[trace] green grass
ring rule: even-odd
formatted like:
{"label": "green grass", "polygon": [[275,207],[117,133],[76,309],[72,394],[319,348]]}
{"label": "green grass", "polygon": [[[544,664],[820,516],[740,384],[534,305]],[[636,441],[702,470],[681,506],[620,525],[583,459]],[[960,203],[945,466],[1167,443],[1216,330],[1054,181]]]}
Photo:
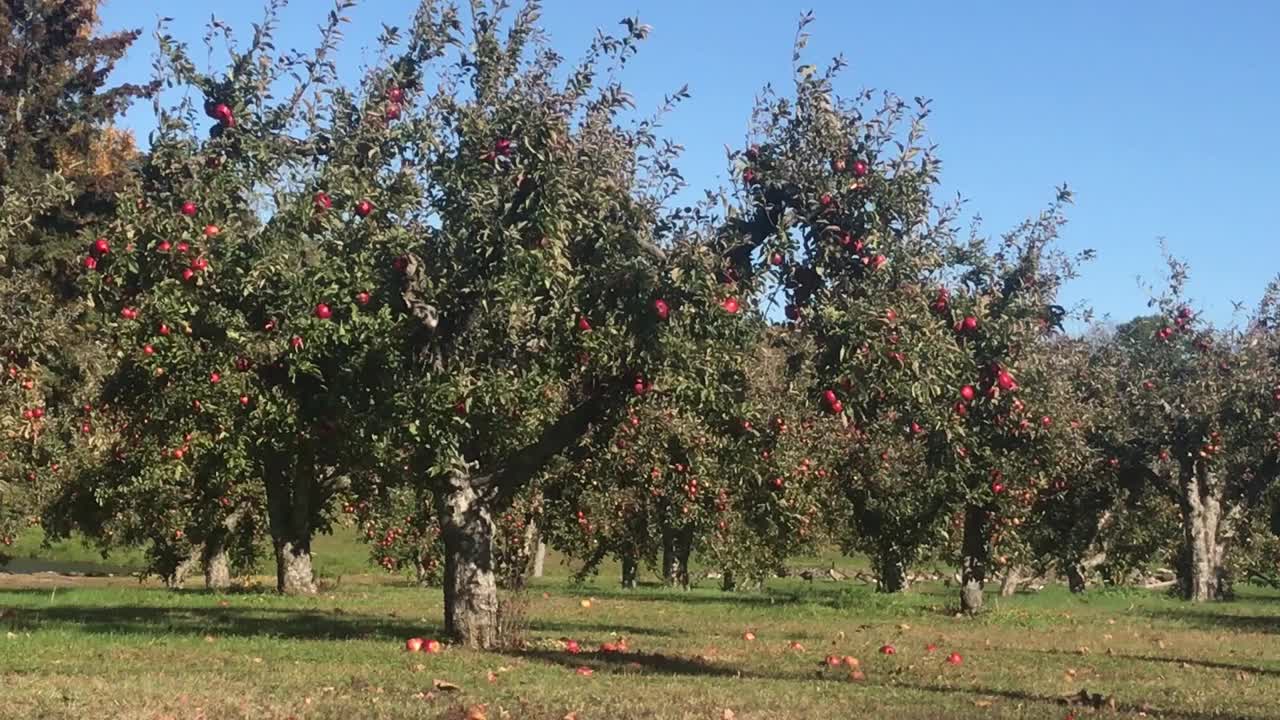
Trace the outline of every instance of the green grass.
{"label": "green grass", "polygon": [[[410,635],[440,636],[441,601],[438,591],[416,589],[384,576],[344,574],[340,583],[315,598],[283,598],[262,590],[216,595],[194,590],[171,592],[126,578],[0,579],[0,608],[10,608],[0,631],[0,718],[465,718],[467,709],[483,704],[485,718],[637,718],[722,720],[727,708],[737,720],[785,718],[1064,718],[1071,709],[1058,699],[1084,689],[1115,698],[1116,716],[1191,719],[1280,717],[1280,594],[1246,588],[1238,602],[1196,607],[1150,592],[1112,591],[1073,597],[1060,588],[991,601],[992,611],[973,620],[951,614],[952,590],[927,585],[903,596],[878,596],[865,587],[826,582],[774,581],[761,593],[728,595],[706,587],[683,593],[650,586],[622,592],[610,569],[581,588],[568,583],[564,566],[551,562],[552,575],[528,592],[528,651],[481,654],[452,648],[437,656],[404,653],[401,642]],[[827,653],[857,656],[867,679],[850,683],[846,671],[822,672],[819,665]],[[618,636],[627,637],[630,652],[611,656],[589,651]],[[581,641],[585,652],[569,656],[556,641],[567,636]],[[951,650],[965,657],[960,667],[943,662]],[[892,657],[876,652],[886,642],[898,648]],[[452,682],[459,690],[436,690],[435,680]],[[573,672],[581,665],[595,670],[588,678]],[[364,554],[356,545],[343,563]],[[1073,708],[1082,719],[1095,711]]]}

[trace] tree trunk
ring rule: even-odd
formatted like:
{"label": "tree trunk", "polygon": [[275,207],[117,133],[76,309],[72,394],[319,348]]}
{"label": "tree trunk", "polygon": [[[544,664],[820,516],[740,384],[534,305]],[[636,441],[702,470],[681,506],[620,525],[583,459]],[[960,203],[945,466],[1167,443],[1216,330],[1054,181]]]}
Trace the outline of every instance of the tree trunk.
{"label": "tree trunk", "polygon": [[873,560],[876,577],[876,592],[889,593],[903,592],[909,588],[909,580],[907,572],[907,564],[899,554],[889,551],[885,551]]}
{"label": "tree trunk", "polygon": [[1023,579],[1020,568],[1011,565],[1006,568],[1005,576],[1002,579],[999,595],[1002,597],[1011,597],[1016,594],[1017,590]]}
{"label": "tree trunk", "polygon": [[691,586],[690,577],[690,559],[693,541],[693,527],[688,527],[679,532],[677,548],[677,580],[681,589],[689,590]]}
{"label": "tree trunk", "polygon": [[663,552],[662,563],[664,585],[670,587],[677,586],[679,571],[675,532],[664,527],[662,533]]}
{"label": "tree trunk", "polygon": [[232,512],[221,524],[213,530],[205,541],[201,556],[205,579],[205,585],[207,590],[222,591],[229,589],[231,585],[230,561],[227,546],[246,509],[242,506]]}
{"label": "tree trunk", "polygon": [[1069,588],[1071,593],[1084,593],[1087,587],[1087,583],[1083,568],[1080,563],[1069,563],[1065,569]]}
{"label": "tree trunk", "polygon": [[216,591],[225,591],[231,587],[231,578],[229,556],[224,543],[218,542],[211,538],[205,545],[202,559],[206,589]]}
{"label": "tree trunk", "polygon": [[317,590],[312,566],[311,547],[312,536],[311,515],[312,492],[315,481],[313,465],[300,459],[292,475],[287,465],[271,463],[265,468],[266,476],[269,521],[277,569],[277,589],[281,594],[296,595],[315,594]]}
{"label": "tree trunk", "polygon": [[543,577],[547,548],[545,542],[539,539],[535,552],[533,567],[533,577],[538,578]]}
{"label": "tree trunk", "polygon": [[173,590],[181,589],[190,575],[200,566],[200,548],[194,548],[188,556],[177,559],[173,567],[162,574],[166,588]]}
{"label": "tree trunk", "polygon": [[630,553],[624,553],[621,559],[622,570],[621,584],[624,589],[635,589],[638,585],[638,563],[634,554]]}
{"label": "tree trunk", "polygon": [[721,588],[723,592],[735,592],[737,589],[737,580],[734,571],[730,569],[724,569],[722,577],[722,586]]}
{"label": "tree trunk", "polygon": [[978,613],[983,607],[983,592],[989,555],[989,547],[987,535],[987,511],[979,506],[968,506],[966,510],[962,543],[963,561],[961,580],[961,611],[970,614]]}
{"label": "tree trunk", "polygon": [[448,480],[446,489],[438,495],[440,522],[445,548],[444,595],[446,631],[460,644],[477,649],[489,649],[497,646],[499,637],[497,584],[493,566],[493,545],[495,529],[489,508],[473,486],[467,473],[455,472]]}
{"label": "tree trunk", "polygon": [[1184,598],[1194,602],[1203,602],[1220,599],[1226,580],[1222,552],[1219,546],[1219,535],[1221,515],[1221,487],[1203,463],[1190,463],[1182,468],[1182,493],[1180,504],[1183,529],[1183,543],[1178,564],[1179,587]]}

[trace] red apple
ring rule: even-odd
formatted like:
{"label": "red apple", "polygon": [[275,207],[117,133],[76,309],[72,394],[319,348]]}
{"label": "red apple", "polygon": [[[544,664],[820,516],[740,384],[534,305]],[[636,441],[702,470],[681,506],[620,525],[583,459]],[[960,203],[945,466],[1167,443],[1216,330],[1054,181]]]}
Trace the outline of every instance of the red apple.
{"label": "red apple", "polygon": [[32,416],[35,419],[42,419],[45,414],[45,409],[42,407],[36,407],[31,410]]}
{"label": "red apple", "polygon": [[824,207],[831,207],[834,203],[834,198],[829,194],[823,194],[820,198],[820,204]]}
{"label": "red apple", "polygon": [[97,259],[92,256],[86,256],[82,261],[84,268],[91,271],[96,269],[98,263]]}
{"label": "red apple", "polygon": [[971,385],[965,385],[960,390],[960,394],[962,399],[967,402],[970,402],[974,400],[976,396],[976,389]]}
{"label": "red apple", "polygon": [[991,483],[991,491],[995,494],[1001,494],[1004,492],[1005,488],[1004,484],[998,481]]}
{"label": "red apple", "polygon": [[99,255],[107,255],[110,251],[110,245],[107,239],[100,237],[95,240],[92,247],[93,252]]}
{"label": "red apple", "polygon": [[314,206],[319,211],[329,210],[332,206],[332,201],[329,195],[322,191],[314,193],[313,200]]}
{"label": "red apple", "polygon": [[304,344],[303,339],[299,336],[294,335],[290,340],[290,346],[295,350],[299,350],[303,348]]}
{"label": "red apple", "polygon": [[978,327],[978,319],[974,316],[965,316],[961,322],[961,329],[965,332],[974,332]]}
{"label": "red apple", "polygon": [[1052,424],[1052,418],[1046,415],[1041,418],[1041,425],[1045,428],[1049,428]]}
{"label": "red apple", "polygon": [[931,654],[937,650],[937,645],[932,643],[926,644],[926,652]]}
{"label": "red apple", "polygon": [[568,640],[565,644],[565,649],[567,653],[574,654],[580,654],[580,647],[578,642],[574,640]]}
{"label": "red apple", "polygon": [[412,637],[405,641],[405,649],[409,652],[420,652],[422,649],[426,641],[422,638],[418,637]]}
{"label": "red apple", "polygon": [[755,173],[752,169],[748,168],[743,171],[742,176],[743,183],[747,185],[751,185],[755,183],[756,179]]}
{"label": "red apple", "polygon": [[177,252],[183,254],[187,253],[190,249],[190,245],[185,242],[179,242],[176,247]]}
{"label": "red apple", "polygon": [[215,105],[211,114],[216,119],[222,124],[229,127],[235,127],[235,121],[233,113],[230,107],[224,103],[220,103]]}
{"label": "red apple", "polygon": [[217,384],[220,382],[221,378],[220,374],[217,372],[211,372],[209,376],[209,380],[211,384]]}
{"label": "red apple", "polygon": [[182,271],[181,276],[184,281],[191,281],[195,276],[195,271],[189,268],[187,268]]}
{"label": "red apple", "polygon": [[367,217],[373,210],[373,206],[370,201],[362,199],[356,204],[355,211],[359,217]]}
{"label": "red apple", "polygon": [[738,300],[733,297],[725,298],[721,303],[721,307],[727,312],[731,314],[736,314],[740,309]]}
{"label": "red apple", "polygon": [[896,648],[890,644],[885,644],[880,649],[880,653],[886,655],[892,655],[896,654]]}
{"label": "red apple", "polygon": [[825,664],[830,667],[836,667],[841,665],[841,657],[834,655],[828,655],[825,659]]}
{"label": "red apple", "polygon": [[392,102],[387,105],[384,112],[385,119],[390,120],[396,120],[401,116],[402,108],[400,104]]}
{"label": "red apple", "polygon": [[192,262],[190,266],[194,271],[202,271],[208,268],[208,260],[203,257],[197,257]]}
{"label": "red apple", "polygon": [[997,384],[1001,390],[1008,391],[1016,390],[1018,386],[1011,374],[1004,370],[1002,370],[997,373]]}
{"label": "red apple", "polygon": [[355,297],[358,304],[362,306],[368,305],[371,299],[370,293],[363,291],[358,293]]}
{"label": "red apple", "polygon": [[582,666],[584,667],[578,667],[575,671],[577,675],[587,677],[593,675],[593,670],[589,667]]}
{"label": "red apple", "polygon": [[867,175],[869,169],[867,163],[860,160],[858,160],[853,163],[853,174],[857,177],[861,178]]}
{"label": "red apple", "polygon": [[[209,224],[204,227],[203,233],[206,238],[210,239],[219,235],[220,233],[220,229],[218,225]],[[184,247],[180,246],[180,251],[185,253],[186,249]]]}
{"label": "red apple", "polygon": [[963,402],[958,402],[953,406],[953,410],[955,414],[961,417],[965,417],[968,412],[968,406]]}
{"label": "red apple", "polygon": [[433,639],[428,639],[423,646],[423,652],[430,654],[437,654],[443,651],[443,645],[437,640]]}
{"label": "red apple", "polygon": [[250,397],[246,395],[239,396],[239,401],[242,406],[248,406],[251,401]]}
{"label": "red apple", "polygon": [[501,156],[510,156],[512,149],[512,143],[510,139],[506,138],[498,138],[494,144],[494,153]]}
{"label": "red apple", "polygon": [[314,309],[314,314],[316,318],[324,320],[330,319],[332,316],[332,310],[326,303],[318,303]]}
{"label": "red apple", "polygon": [[145,344],[142,349],[143,353],[148,356],[154,355],[154,347],[149,344]]}
{"label": "red apple", "polygon": [[782,266],[784,259],[781,253],[776,252],[771,254],[770,259],[770,263],[775,266]]}
{"label": "red apple", "polygon": [[860,661],[855,657],[846,655],[841,660],[844,665],[850,668],[856,668],[860,666]]}
{"label": "red apple", "polygon": [[172,245],[169,240],[162,240],[157,244],[156,249],[159,252],[167,252],[171,249]]}
{"label": "red apple", "polygon": [[958,665],[962,664],[963,660],[961,655],[957,652],[953,652],[946,658],[946,662],[951,665]]}
{"label": "red apple", "polygon": [[195,203],[191,201],[185,201],[182,205],[180,210],[181,214],[188,217],[194,217],[197,213],[197,207]]}
{"label": "red apple", "polygon": [[743,634],[743,639],[746,641],[751,642],[756,640],[756,636],[752,631],[748,631]]}
{"label": "red apple", "polygon": [[653,306],[655,313],[660,320],[668,320],[670,309],[668,304],[663,299],[655,299],[653,302]]}
{"label": "red apple", "polygon": [[402,102],[404,95],[403,89],[399,87],[392,87],[387,92],[387,98],[391,101],[397,103]]}
{"label": "red apple", "polygon": [[158,327],[158,333],[162,336],[169,336],[171,332],[170,328],[167,324],[161,323]]}
{"label": "red apple", "polygon": [[580,316],[578,319],[577,324],[578,329],[583,332],[587,332],[591,331],[592,327],[588,319],[584,316]]}

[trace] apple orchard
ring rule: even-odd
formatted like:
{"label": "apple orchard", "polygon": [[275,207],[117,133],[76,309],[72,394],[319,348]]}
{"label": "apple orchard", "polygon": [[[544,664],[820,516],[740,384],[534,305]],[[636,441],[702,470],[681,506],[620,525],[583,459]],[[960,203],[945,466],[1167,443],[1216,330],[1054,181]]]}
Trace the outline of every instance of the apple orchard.
{"label": "apple orchard", "polygon": [[[914,567],[943,561],[956,568],[960,609],[979,612],[989,581],[1061,575],[1073,588],[1140,582],[1154,562],[1171,568],[1186,600],[1229,599],[1233,581],[1280,582],[1278,294],[1271,288],[1252,318],[1237,327],[1211,327],[1183,294],[1188,270],[1175,258],[1150,315],[1072,335],[1057,292],[1090,262],[1056,245],[1072,196],[1064,185],[1027,221],[992,237],[937,197],[940,163],[924,134],[929,102],[868,93],[840,95],[842,64],[804,65],[804,17],[791,87],[759,96],[747,139],[727,156],[733,184],[680,207],[679,140],[661,137],[662,116],[680,112],[681,89],[647,115],[614,78],[638,53],[649,28],[633,19],[568,61],[546,43],[534,3],[515,11],[426,0],[404,29],[385,28],[372,66],[349,85],[333,63],[347,2],[340,2],[310,55],[276,51],[271,17],[208,69],[161,26],[155,85],[103,89],[105,73],[44,111],[77,118],[100,139],[132,97],[155,97],[156,127],[144,150],[129,150],[104,184],[75,177],[6,148],[0,226],[4,318],[0,323],[0,542],[38,524],[51,537],[81,536],[103,550],[144,547],[153,572],[176,587],[195,571],[220,590],[269,554],[281,593],[316,593],[311,544],[318,534],[357,531],[375,565],[444,591],[446,628],[458,643],[489,649],[502,643],[500,590],[524,584],[541,543],[568,557],[582,575],[619,560],[625,588],[653,570],[668,584],[689,587],[699,565],[719,572],[725,592],[755,589],[798,556],[830,551],[865,556],[880,591],[908,592]],[[107,70],[136,34],[80,50]],[[28,123],[33,147],[53,130]]]}

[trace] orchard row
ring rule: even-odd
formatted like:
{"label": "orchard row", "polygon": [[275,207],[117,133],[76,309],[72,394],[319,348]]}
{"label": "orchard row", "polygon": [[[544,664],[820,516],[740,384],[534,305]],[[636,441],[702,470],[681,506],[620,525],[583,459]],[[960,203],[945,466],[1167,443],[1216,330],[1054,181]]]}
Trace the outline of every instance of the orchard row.
{"label": "orchard row", "polygon": [[[956,207],[936,200],[938,161],[923,136],[928,103],[835,94],[839,67],[799,66],[789,93],[761,95],[746,144],[729,156],[735,186],[679,208],[678,145],[657,137],[660,115],[638,117],[611,70],[630,62],[649,28],[631,19],[620,37],[600,36],[577,65],[566,65],[538,33],[536,11],[465,18],[449,4],[425,1],[406,32],[386,30],[375,66],[351,86],[332,67],[344,3],[310,57],[274,51],[270,17],[226,64],[203,72],[162,28],[154,86],[58,96],[50,110],[103,130],[125,97],[179,87],[174,105],[159,103],[149,147],[112,167],[109,184],[70,183],[57,167],[26,156],[29,172],[4,174],[5,311],[0,406],[0,542],[31,524],[56,537],[78,532],[106,549],[145,546],[157,573],[176,584],[197,567],[216,588],[271,547],[281,593],[315,593],[310,541],[338,525],[358,527],[378,565],[444,588],[447,630],[463,643],[484,648],[499,642],[498,585],[522,582],[540,541],[578,559],[585,574],[616,557],[630,586],[645,567],[687,585],[691,556],[722,570],[726,589],[758,585],[796,555],[832,547],[869,556],[882,591],[905,591],[913,565],[948,558],[959,568],[962,609],[977,611],[991,575],[1057,571],[1082,590],[1089,576],[1122,583],[1159,556],[1175,568],[1184,595],[1197,601],[1224,596],[1233,577],[1273,577],[1277,558],[1271,524],[1280,396],[1272,302],[1242,329],[1211,328],[1180,295],[1186,272],[1175,261],[1156,315],[1078,337],[1065,334],[1057,290],[1089,256],[1068,257],[1054,246],[1071,194],[1063,187],[1043,212],[994,240],[962,226]],[[84,52],[109,66],[128,37]],[[25,127],[31,148],[50,141],[36,125]]]}

